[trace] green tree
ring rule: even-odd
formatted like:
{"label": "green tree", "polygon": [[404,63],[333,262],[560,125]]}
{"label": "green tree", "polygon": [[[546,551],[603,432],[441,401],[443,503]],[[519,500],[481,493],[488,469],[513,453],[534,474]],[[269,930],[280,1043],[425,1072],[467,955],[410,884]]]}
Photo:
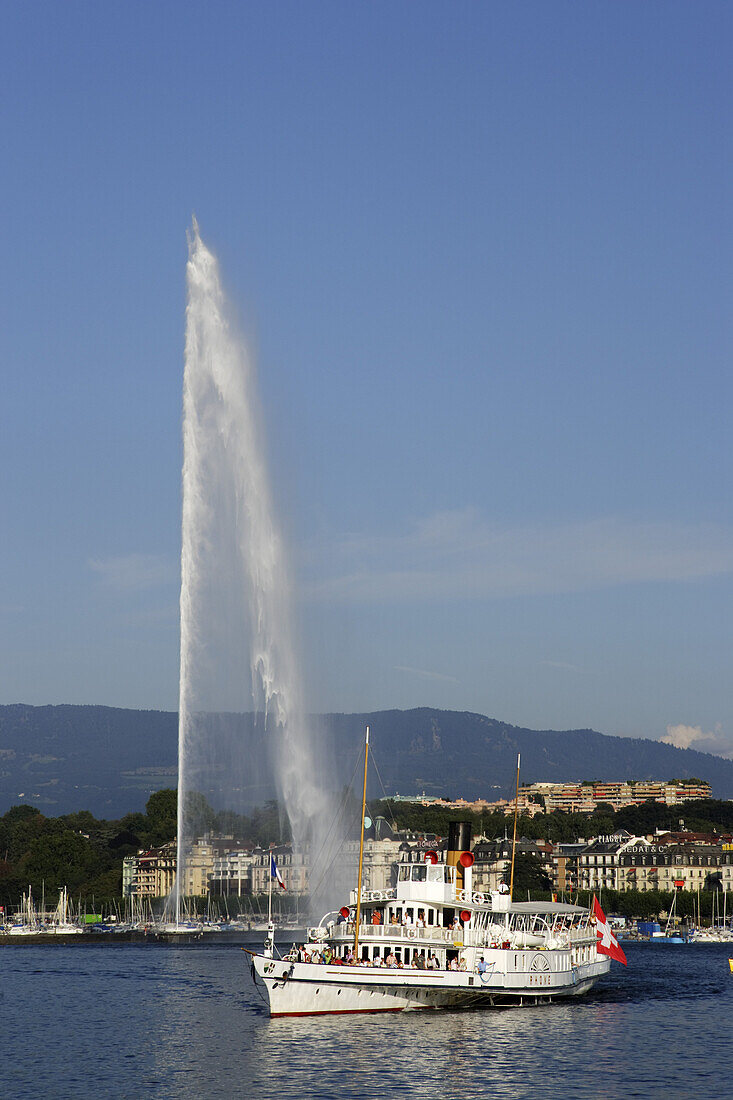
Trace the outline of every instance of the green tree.
{"label": "green tree", "polygon": [[551,888],[551,882],[538,858],[530,854],[518,853],[515,858],[514,871],[514,890],[513,895],[515,899],[520,899],[527,891],[534,892],[548,892]]}
{"label": "green tree", "polygon": [[[146,804],[146,812],[145,839],[146,843],[152,846],[158,846],[175,839],[177,831],[177,790],[170,788],[164,788],[153,793],[149,798]],[[202,795],[196,797],[205,802]],[[193,791],[189,797],[193,797]]]}

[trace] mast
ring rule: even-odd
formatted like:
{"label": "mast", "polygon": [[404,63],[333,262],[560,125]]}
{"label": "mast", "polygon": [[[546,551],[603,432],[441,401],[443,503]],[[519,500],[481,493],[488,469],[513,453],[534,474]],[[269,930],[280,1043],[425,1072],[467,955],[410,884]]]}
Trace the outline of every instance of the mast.
{"label": "mast", "polygon": [[357,897],[354,943],[354,953],[355,959],[358,963],[358,947],[360,912],[361,886],[362,877],[366,800],[367,771],[369,746],[369,726],[366,726],[364,765],[363,790],[361,818],[360,842],[357,887],[356,893]]}
{"label": "mast", "polygon": [[272,924],[272,861],[273,857],[271,847],[269,851],[268,872],[268,926]]}
{"label": "mast", "polygon": [[516,842],[518,807],[518,796],[520,765],[521,755],[518,753],[517,760],[516,783],[515,804],[513,834],[511,868],[509,898],[513,901],[513,890]]}

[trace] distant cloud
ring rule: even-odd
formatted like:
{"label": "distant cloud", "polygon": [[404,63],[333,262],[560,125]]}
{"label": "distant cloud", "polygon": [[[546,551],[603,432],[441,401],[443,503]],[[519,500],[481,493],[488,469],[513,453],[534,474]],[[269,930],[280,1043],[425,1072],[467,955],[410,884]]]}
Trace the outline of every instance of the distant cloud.
{"label": "distant cloud", "polygon": [[543,660],[539,663],[544,666],[563,671],[578,672],[581,670],[577,666],[571,663],[548,660]]}
{"label": "distant cloud", "polygon": [[112,557],[105,559],[93,559],[88,562],[89,566],[106,586],[116,590],[128,592],[145,590],[174,582],[178,576],[178,563],[163,555],[130,554],[124,556]]}
{"label": "distant cloud", "polygon": [[660,739],[662,743],[673,745],[675,747],[685,749],[690,748],[695,741],[703,740],[707,740],[710,735],[703,732],[701,726],[692,726],[680,724],[666,726],[667,736]]}
{"label": "distant cloud", "polygon": [[[733,572],[733,531],[723,526],[641,522],[615,517],[563,523],[514,526],[490,523],[472,508],[427,516],[402,533],[383,535],[346,535],[310,550],[307,563],[313,572],[306,591],[310,599],[341,602],[399,602],[486,598],[579,591],[644,582],[686,582]],[[323,576],[325,562],[331,574]]]}
{"label": "distant cloud", "polygon": [[404,672],[414,675],[420,679],[445,682],[461,683],[456,677],[440,673],[408,666],[393,666],[396,671]]}
{"label": "distant cloud", "polygon": [[701,751],[729,757],[733,757],[733,751],[729,742],[722,734],[722,728],[720,724],[716,724],[714,731],[708,732],[703,731],[702,727],[679,724],[666,726],[666,736],[661,738],[661,742],[682,749],[694,748]]}

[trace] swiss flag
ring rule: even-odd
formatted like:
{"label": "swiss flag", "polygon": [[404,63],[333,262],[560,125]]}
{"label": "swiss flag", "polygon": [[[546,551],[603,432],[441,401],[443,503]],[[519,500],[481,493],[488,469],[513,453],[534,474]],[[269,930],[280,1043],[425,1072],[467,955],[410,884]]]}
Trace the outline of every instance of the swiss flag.
{"label": "swiss flag", "polygon": [[597,952],[608,955],[613,959],[627,965],[627,958],[610,928],[595,895],[593,901],[593,915],[596,921],[597,937]]}

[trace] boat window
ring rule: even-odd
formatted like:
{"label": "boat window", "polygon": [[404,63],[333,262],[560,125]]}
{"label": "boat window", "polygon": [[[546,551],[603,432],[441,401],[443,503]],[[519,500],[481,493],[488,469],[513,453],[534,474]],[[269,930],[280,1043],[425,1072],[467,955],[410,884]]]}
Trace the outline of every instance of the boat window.
{"label": "boat window", "polygon": [[427,864],[425,867],[427,874],[427,881],[430,882],[442,883],[444,880],[444,867],[440,865]]}
{"label": "boat window", "polygon": [[410,874],[410,869],[411,869],[409,865],[402,865],[399,869],[399,880],[404,881],[409,880]]}
{"label": "boat window", "polygon": [[412,881],[422,882],[426,881],[426,865],[417,864],[412,867],[412,876],[411,874]]}

